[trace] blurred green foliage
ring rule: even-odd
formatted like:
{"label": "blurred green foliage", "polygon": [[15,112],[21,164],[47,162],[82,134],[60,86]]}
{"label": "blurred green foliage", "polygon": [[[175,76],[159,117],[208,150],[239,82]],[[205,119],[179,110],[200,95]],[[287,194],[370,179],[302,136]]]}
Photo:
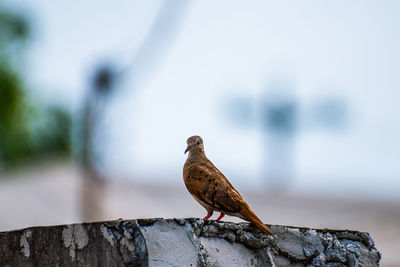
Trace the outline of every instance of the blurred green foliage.
{"label": "blurred green foliage", "polygon": [[0,165],[6,168],[13,167],[23,162],[33,161],[55,155],[60,156],[70,156],[71,148],[70,138],[72,121],[70,114],[60,107],[46,107],[36,103],[28,96],[26,87],[20,67],[23,63],[23,55],[26,49],[25,47],[30,33],[29,25],[27,21],[23,16],[10,13],[0,8]]}

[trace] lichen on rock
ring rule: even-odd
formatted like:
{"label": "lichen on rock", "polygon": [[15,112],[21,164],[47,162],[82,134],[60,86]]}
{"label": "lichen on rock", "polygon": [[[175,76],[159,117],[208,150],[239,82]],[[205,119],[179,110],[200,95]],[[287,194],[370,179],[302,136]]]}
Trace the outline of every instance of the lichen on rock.
{"label": "lichen on rock", "polygon": [[380,254],[376,249],[373,241],[368,233],[344,230],[313,229],[274,225],[268,227],[275,233],[272,237],[264,235],[248,223],[233,223],[193,218],[183,219],[158,219],[121,220],[43,227],[33,227],[27,229],[0,233],[0,266],[46,266],[63,265],[86,266],[239,266],[379,266]]}

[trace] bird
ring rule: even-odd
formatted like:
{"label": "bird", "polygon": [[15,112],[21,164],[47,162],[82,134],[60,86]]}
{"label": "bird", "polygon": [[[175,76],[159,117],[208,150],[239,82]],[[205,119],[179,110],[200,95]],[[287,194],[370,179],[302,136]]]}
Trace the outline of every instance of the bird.
{"label": "bird", "polygon": [[206,209],[207,215],[202,219],[206,220],[210,218],[214,211],[220,212],[220,216],[215,220],[219,221],[223,218],[225,214],[238,217],[247,221],[253,224],[263,233],[269,235],[273,235],[273,232],[265,225],[262,222],[252,210],[239,193],[222,173],[206,156],[204,149],[203,139],[199,136],[195,135],[188,138],[185,153],[189,152],[189,154],[183,168],[183,177],[186,188],[196,201]]}

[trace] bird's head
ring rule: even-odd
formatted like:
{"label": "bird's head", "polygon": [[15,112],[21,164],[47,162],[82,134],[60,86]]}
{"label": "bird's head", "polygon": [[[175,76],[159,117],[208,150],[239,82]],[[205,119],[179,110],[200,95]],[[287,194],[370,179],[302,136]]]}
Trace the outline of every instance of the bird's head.
{"label": "bird's head", "polygon": [[192,136],[187,139],[187,147],[185,151],[185,155],[188,152],[193,153],[199,152],[198,153],[204,152],[203,140],[202,139],[200,136]]}

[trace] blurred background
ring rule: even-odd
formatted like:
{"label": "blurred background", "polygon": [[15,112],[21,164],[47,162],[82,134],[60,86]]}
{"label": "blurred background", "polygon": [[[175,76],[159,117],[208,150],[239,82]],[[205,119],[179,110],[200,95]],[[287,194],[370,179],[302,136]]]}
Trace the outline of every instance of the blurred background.
{"label": "blurred background", "polygon": [[[33,0],[2,0],[0,7],[0,231],[32,226],[121,218],[166,217],[204,217],[206,212],[191,197],[184,187],[182,175],[187,137],[194,135],[203,136],[207,155],[241,193],[265,223],[310,227],[350,229],[370,232],[382,254],[382,266],[398,266],[400,243],[400,112],[399,104],[400,36],[399,19],[400,1],[278,1],[254,1],[247,3],[236,1],[86,1],[82,2]],[[225,216],[225,220],[240,221],[235,218]]]}

